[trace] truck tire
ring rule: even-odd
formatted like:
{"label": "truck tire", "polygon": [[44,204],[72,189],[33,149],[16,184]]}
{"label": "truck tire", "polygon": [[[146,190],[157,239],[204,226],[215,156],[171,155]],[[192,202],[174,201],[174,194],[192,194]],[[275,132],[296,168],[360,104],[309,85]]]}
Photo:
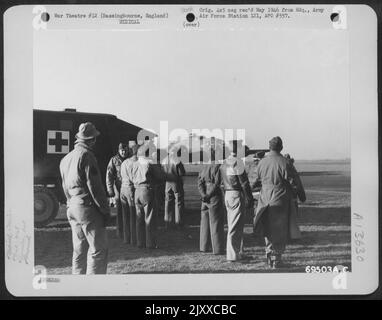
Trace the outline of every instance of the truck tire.
{"label": "truck tire", "polygon": [[35,227],[43,227],[47,225],[56,218],[58,211],[59,207],[59,203],[56,195],[52,190],[45,187],[35,187],[34,192],[34,223]]}

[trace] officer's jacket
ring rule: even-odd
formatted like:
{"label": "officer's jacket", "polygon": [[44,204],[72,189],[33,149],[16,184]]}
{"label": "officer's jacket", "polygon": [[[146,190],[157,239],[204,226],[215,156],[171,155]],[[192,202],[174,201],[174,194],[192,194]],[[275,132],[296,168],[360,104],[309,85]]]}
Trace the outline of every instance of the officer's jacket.
{"label": "officer's jacket", "polygon": [[87,206],[97,206],[103,214],[109,214],[109,209],[106,194],[103,185],[97,161],[91,148],[84,143],[80,142],[75,145],[75,148],[62,159],[60,163],[60,171],[62,179],[62,186],[67,199],[68,206],[76,205]]}
{"label": "officer's jacket", "polygon": [[132,188],[134,187],[133,170],[133,166],[134,162],[138,161],[138,157],[134,155],[134,156],[123,161],[121,165],[121,169],[122,187],[125,188]]}
{"label": "officer's jacket", "polygon": [[226,191],[233,190],[242,191],[247,201],[252,201],[253,198],[249,184],[248,178],[246,173],[243,161],[233,156],[229,156],[224,162],[220,169],[221,174],[224,188]]}
{"label": "officer's jacket", "polygon": [[201,196],[206,196],[210,198],[214,196],[218,196],[221,195],[221,181],[220,164],[208,164],[203,167],[199,174],[198,179],[198,189]]}
{"label": "officer's jacket", "polygon": [[167,190],[171,189],[177,193],[178,189],[183,189],[183,180],[182,178],[185,174],[185,169],[183,164],[178,158],[174,157],[168,157],[163,161],[162,166],[164,171],[169,178],[169,179],[166,183],[166,190]]}
{"label": "officer's jacket", "polygon": [[119,154],[118,154],[111,158],[108,164],[106,174],[106,183],[108,195],[111,197],[115,196],[114,189],[114,184],[118,191],[121,187],[122,179],[120,171],[121,169],[121,165],[124,160]]}
{"label": "officer's jacket", "polygon": [[[299,178],[296,170],[290,161],[277,152],[271,151],[267,156],[260,161],[257,168],[255,184],[261,181],[261,189],[254,222],[255,228],[260,223],[261,217],[268,207],[272,207],[274,212],[278,212],[280,214],[274,216],[274,221],[269,222],[277,228],[281,230],[277,232],[280,236],[286,233],[281,231],[289,228],[289,234],[291,230],[288,222],[291,218],[283,219],[283,216],[288,215],[290,218],[293,195],[292,185],[301,182]],[[305,201],[305,192],[303,195]],[[276,218],[280,216],[280,220]],[[280,223],[284,220],[284,224]],[[283,241],[287,240],[279,238]]]}
{"label": "officer's jacket", "polygon": [[133,162],[132,167],[132,180],[135,188],[142,187],[153,187],[159,182],[157,181],[162,181],[166,179],[166,176],[163,171],[158,169],[158,166],[155,166],[152,160],[148,158],[144,157],[138,157],[137,161]]}
{"label": "officer's jacket", "polygon": [[289,203],[289,198],[292,194],[291,184],[295,179],[297,172],[293,169],[292,165],[288,159],[284,158],[281,154],[271,150],[268,155],[259,162],[256,172],[255,185],[260,181],[262,186],[260,196],[260,202],[264,202],[264,205],[268,204],[273,205],[281,206],[285,203]]}

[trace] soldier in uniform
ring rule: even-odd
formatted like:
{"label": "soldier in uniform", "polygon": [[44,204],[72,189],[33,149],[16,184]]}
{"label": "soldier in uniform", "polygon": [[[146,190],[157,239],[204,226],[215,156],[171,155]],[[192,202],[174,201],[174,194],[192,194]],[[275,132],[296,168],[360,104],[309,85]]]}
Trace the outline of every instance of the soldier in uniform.
{"label": "soldier in uniform", "polygon": [[120,192],[122,180],[120,171],[122,162],[127,158],[128,154],[128,148],[126,144],[120,143],[118,147],[118,151],[116,155],[111,158],[108,164],[106,174],[106,182],[107,190],[111,205],[117,207],[116,228],[118,237],[123,239],[123,229],[122,206],[120,196]]}
{"label": "soldier in uniform", "polygon": [[256,228],[261,225],[263,229],[265,240],[267,262],[270,268],[276,269],[281,266],[281,256],[284,252],[289,235],[289,219],[291,199],[293,198],[291,185],[298,179],[297,171],[293,170],[290,161],[280,154],[283,148],[283,144],[280,137],[274,137],[269,142],[270,153],[259,162],[255,184],[261,182],[261,189],[254,223]]}
{"label": "soldier in uniform", "polygon": [[138,160],[132,164],[132,175],[135,192],[135,196],[137,235],[137,245],[141,248],[157,248],[156,237],[157,220],[157,215],[155,203],[154,187],[158,180],[165,180],[166,176],[162,171],[158,170],[158,167],[153,165],[152,159],[146,156],[147,147],[143,146],[138,149]]}
{"label": "soldier in uniform", "polygon": [[138,160],[137,153],[138,149],[138,145],[133,145],[130,149],[130,153],[131,157],[123,161],[121,165],[121,176],[122,180],[121,193],[120,197],[122,206],[123,233],[123,238],[125,243],[129,244],[136,245],[137,241],[136,230],[137,230],[136,223],[136,211],[134,197],[135,190],[133,180],[133,164]]}
{"label": "soldier in uniform", "polygon": [[204,165],[198,176],[198,188],[202,201],[201,210],[200,239],[200,252],[209,252],[212,244],[212,253],[216,255],[224,254],[224,221],[223,198],[223,194],[221,188],[221,181],[220,164],[215,162],[215,150],[211,148],[211,163]]}
{"label": "soldier in uniform", "polygon": [[[168,156],[163,163],[163,169],[166,174],[172,177],[172,181],[166,181],[165,192],[165,214],[164,218],[166,227],[170,227],[174,222],[176,226],[183,226],[184,202],[184,197],[183,178],[182,178],[185,174],[185,170],[183,164],[177,156],[176,151],[171,151]],[[175,210],[172,208],[175,207]]]}
{"label": "soldier in uniform", "polygon": [[[161,180],[156,180],[155,182],[154,189],[154,193],[156,210],[158,217],[164,213],[164,197],[165,181]],[[158,159],[158,152],[156,151],[151,154],[152,161],[153,159],[153,164],[156,168],[156,171],[162,171],[163,169],[161,164],[159,160]]]}
{"label": "soldier in uniform", "polygon": [[61,160],[60,169],[63,189],[67,199],[67,215],[72,231],[73,252],[72,267],[73,274],[105,274],[107,269],[108,246],[107,241],[106,224],[110,216],[109,208],[98,165],[93,150],[96,141],[96,137],[100,134],[92,123],[88,122],[80,124],[78,133],[76,135],[76,143],[74,149]]}
{"label": "soldier in uniform", "polygon": [[249,184],[248,178],[246,174],[243,161],[239,158],[237,158],[237,151],[233,151],[230,155],[224,162],[220,169],[225,192],[225,204],[227,212],[228,231],[226,252],[228,261],[237,261],[247,258],[243,253],[243,239],[244,217],[246,209],[253,206],[253,198]]}
{"label": "soldier in uniform", "polygon": [[[250,210],[252,217],[254,217],[254,213],[256,209],[258,201],[258,196],[261,189],[261,183],[258,181],[256,181],[257,175],[257,168],[260,161],[265,155],[265,151],[261,151],[256,153],[251,162],[245,164],[245,167],[250,185],[254,199],[254,208],[250,208]],[[254,224],[253,225],[253,234],[256,239],[257,236]],[[252,222],[254,222],[254,219],[252,219]]]}
{"label": "soldier in uniform", "polygon": [[302,202],[306,202],[306,196],[304,188],[301,180],[294,165],[294,160],[288,153],[283,156],[289,161],[291,168],[293,172],[293,178],[290,182],[291,189],[292,195],[290,206],[289,215],[289,236],[290,240],[296,240],[302,237],[298,223],[298,219],[299,215],[298,210],[298,198]]}

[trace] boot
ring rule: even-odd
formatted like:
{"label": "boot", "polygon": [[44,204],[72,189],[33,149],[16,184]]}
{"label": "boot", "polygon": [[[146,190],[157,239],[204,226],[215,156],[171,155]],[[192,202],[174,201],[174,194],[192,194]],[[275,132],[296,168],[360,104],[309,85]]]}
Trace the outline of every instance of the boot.
{"label": "boot", "polygon": [[274,269],[279,269],[281,266],[282,265],[281,260],[281,256],[280,254],[276,254],[271,256],[271,269],[276,270]]}

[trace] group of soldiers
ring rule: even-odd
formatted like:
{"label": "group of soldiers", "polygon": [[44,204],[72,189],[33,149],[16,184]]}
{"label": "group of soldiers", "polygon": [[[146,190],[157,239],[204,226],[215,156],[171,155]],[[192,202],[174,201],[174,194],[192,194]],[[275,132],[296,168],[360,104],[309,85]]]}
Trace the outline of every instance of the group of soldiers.
{"label": "group of soldiers", "polygon": [[[183,177],[185,173],[184,166],[177,156],[176,150],[170,152],[161,164],[154,161],[156,154],[149,154],[149,149],[145,146],[119,144],[118,153],[109,161],[106,177],[107,194],[104,189],[101,174],[93,151],[99,132],[92,123],[88,122],[80,125],[76,138],[75,148],[62,159],[60,166],[63,189],[67,198],[67,215],[72,229],[73,249],[72,274],[103,274],[107,271],[108,251],[106,228],[110,217],[110,206],[117,206],[116,233],[124,242],[137,247],[153,249],[158,248],[156,236],[158,212],[164,197],[164,221],[167,228],[174,226],[182,229],[184,225],[184,196]],[[299,231],[296,222],[297,198],[305,202],[305,193],[300,179],[291,158],[280,154],[283,147],[281,138],[275,137],[269,141],[270,153],[257,164],[249,180],[245,168],[245,164],[237,155],[233,148],[228,157],[223,162],[215,160],[214,149],[210,150],[210,161],[203,165],[198,177],[198,188],[201,199],[200,251],[221,255],[225,254],[228,261],[234,262],[248,259],[243,250],[243,231],[246,212],[253,210],[255,201],[252,191],[261,190],[255,211],[254,230],[262,230],[265,241],[267,263],[271,269],[278,268],[281,264],[281,256],[289,239],[299,237]],[[226,215],[228,228],[225,242],[224,223]]]}
{"label": "group of soldiers", "polygon": [[116,206],[117,210],[116,224],[118,237],[128,244],[135,245],[140,248],[157,248],[156,235],[158,212],[162,205],[162,198],[165,197],[164,220],[167,228],[176,227],[183,228],[184,197],[183,178],[185,170],[183,165],[174,152],[170,152],[162,164],[155,163],[156,153],[149,155],[149,147],[134,145],[130,148],[125,144],[120,142],[118,149],[118,153],[110,159],[107,169],[106,177],[107,193],[111,206]]}

